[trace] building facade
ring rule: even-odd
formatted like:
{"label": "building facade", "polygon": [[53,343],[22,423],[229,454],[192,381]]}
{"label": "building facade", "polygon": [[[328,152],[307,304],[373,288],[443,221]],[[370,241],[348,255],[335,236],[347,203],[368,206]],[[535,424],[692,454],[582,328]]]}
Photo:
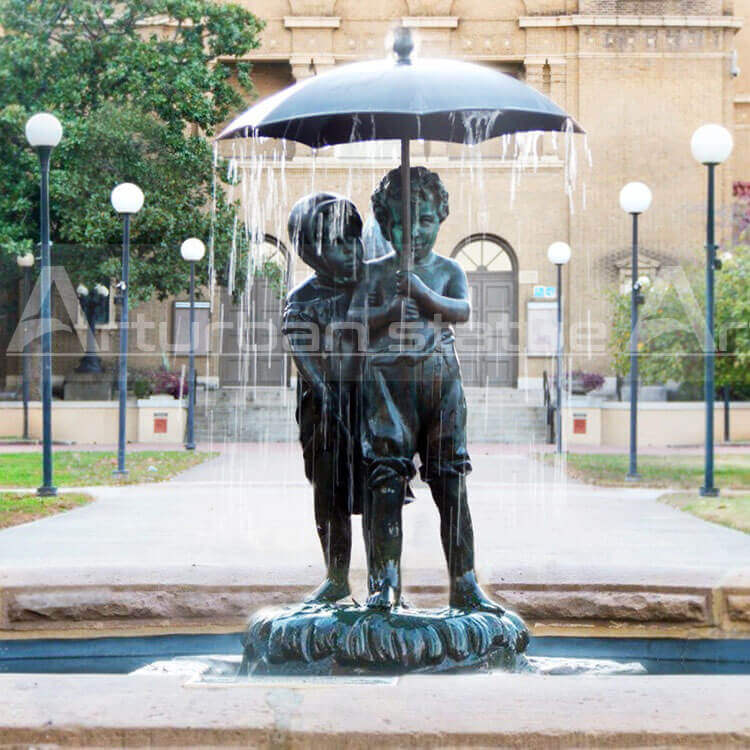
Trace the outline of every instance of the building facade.
{"label": "building facade", "polygon": [[[566,347],[572,368],[611,375],[608,353],[610,295],[630,279],[630,219],[618,206],[618,192],[628,181],[643,181],[653,190],[653,205],[640,221],[641,271],[653,277],[666,268],[702,262],[705,225],[705,170],[692,159],[689,146],[692,131],[705,122],[723,123],[735,136],[735,153],[718,171],[719,242],[732,242],[733,183],[750,177],[750,34],[741,27],[748,0],[511,0],[501,3],[473,0],[256,0],[241,2],[266,21],[261,46],[250,54],[259,99],[339,64],[385,56],[387,37],[397,23],[414,29],[420,56],[455,57],[495,67],[539,89],[569,112],[586,130],[587,138],[574,137],[575,155],[563,134],[509,143],[498,138],[476,147],[414,142],[411,161],[439,172],[451,197],[451,211],[440,232],[436,250],[459,260],[469,275],[475,319],[459,332],[465,380],[472,385],[538,387],[544,372],[553,370],[551,353],[556,295],[563,291]],[[362,144],[326,149],[316,155],[301,145],[256,144],[265,154],[269,184],[260,209],[241,182],[231,188],[253,226],[261,252],[279,263],[291,284],[307,273],[290,255],[285,219],[292,204],[310,190],[330,189],[349,196],[367,217],[371,191],[399,159],[389,144]],[[282,304],[271,285],[259,280],[251,298],[234,302],[226,289],[214,289],[204,316],[199,375],[222,385],[287,383],[290,372],[278,335],[246,323],[278,320]],[[184,362],[177,306],[173,302],[146,304],[134,312],[157,323],[142,337],[156,360],[165,345],[176,366]],[[547,246],[558,239],[570,243],[573,253],[558,291],[553,267],[546,258]],[[240,172],[251,170],[250,146],[224,142],[220,153],[234,158]],[[74,350],[77,345],[60,334],[55,346]],[[513,156],[515,148],[523,150],[524,170]]]}

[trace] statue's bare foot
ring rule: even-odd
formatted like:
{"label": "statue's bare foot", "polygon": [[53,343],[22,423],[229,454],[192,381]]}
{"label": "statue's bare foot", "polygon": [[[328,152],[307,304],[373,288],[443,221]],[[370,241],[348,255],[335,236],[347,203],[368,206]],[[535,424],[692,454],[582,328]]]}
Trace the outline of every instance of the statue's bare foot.
{"label": "statue's bare foot", "polygon": [[327,577],[318,587],[305,598],[305,602],[316,603],[332,603],[348,597],[351,592],[348,580]]}
{"label": "statue's bare foot", "polygon": [[397,591],[387,582],[384,582],[381,587],[369,596],[367,600],[367,607],[388,610],[395,608],[398,603],[400,598]]}
{"label": "statue's bare foot", "polygon": [[450,591],[450,606],[458,609],[491,612],[502,615],[505,611],[502,607],[487,596],[477,582],[475,574],[472,570],[465,574],[451,580]]}

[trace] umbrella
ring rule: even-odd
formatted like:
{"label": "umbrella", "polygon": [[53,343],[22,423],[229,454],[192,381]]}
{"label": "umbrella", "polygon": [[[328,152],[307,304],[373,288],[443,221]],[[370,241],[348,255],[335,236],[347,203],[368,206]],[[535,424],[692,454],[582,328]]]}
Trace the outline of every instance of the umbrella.
{"label": "umbrella", "polygon": [[[409,140],[420,139],[473,144],[505,134],[527,131],[559,131],[569,127],[580,134],[583,130],[565,111],[533,88],[492,68],[455,60],[411,58],[413,43],[409,29],[399,28],[394,37],[395,58],[345,65],[293,85],[262,101],[235,118],[219,135],[218,139],[255,136],[289,139],[315,148],[358,141],[396,139],[401,141],[402,199],[402,226],[411,227]],[[402,269],[407,270],[411,259],[411,231],[403,232]]]}

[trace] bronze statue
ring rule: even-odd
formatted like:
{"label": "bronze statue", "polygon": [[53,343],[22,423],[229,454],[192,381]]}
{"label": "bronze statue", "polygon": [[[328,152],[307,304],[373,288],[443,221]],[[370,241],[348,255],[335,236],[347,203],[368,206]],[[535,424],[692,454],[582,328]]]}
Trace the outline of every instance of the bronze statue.
{"label": "bronze statue", "polygon": [[314,275],[298,286],[289,294],[284,314],[283,330],[299,373],[297,420],[299,424],[306,476],[313,486],[316,525],[327,569],[326,579],[308,598],[312,601],[336,601],[351,594],[348,580],[351,546],[351,514],[362,513],[362,496],[367,484],[361,473],[362,465],[355,369],[359,366],[345,331],[338,330],[331,325],[345,320],[362,259],[362,222],[355,206],[341,196],[324,192],[305,197],[293,207],[288,223],[290,238],[301,259],[315,271]]}
{"label": "bronze statue", "polygon": [[[289,219],[290,238],[300,256],[316,273],[288,295],[283,329],[299,373],[298,419],[306,473],[314,489],[316,524],[327,568],[325,581],[302,603],[253,613],[243,636],[244,655],[241,674],[334,674],[342,672],[435,672],[474,668],[524,669],[528,632],[520,618],[492,601],[480,588],[475,576],[473,531],[465,480],[471,467],[466,445],[466,407],[452,325],[470,318],[467,278],[457,262],[433,252],[440,225],[448,214],[448,195],[438,175],[420,166],[411,170],[413,256],[406,272],[399,271],[402,239],[400,169],[385,176],[372,198],[376,221],[396,254],[366,263],[362,262],[361,219],[351,201],[331,193],[316,193],[296,203]],[[402,506],[411,499],[409,481],[415,474],[414,458],[416,454],[440,515],[441,538],[449,573],[449,610],[413,610],[401,600]],[[351,514],[362,512],[368,572],[368,606],[338,601],[350,595]]]}
{"label": "bronze statue", "polygon": [[400,604],[402,527],[401,514],[408,480],[415,474],[413,459],[419,453],[421,477],[429,486],[440,515],[441,539],[449,572],[449,603],[454,608],[502,612],[502,608],[487,597],[478,585],[474,569],[474,539],[466,488],[466,474],[472,470],[466,444],[466,405],[451,324],[468,321],[471,312],[466,274],[456,261],[433,252],[441,223],[449,215],[448,195],[438,175],[421,166],[410,170],[413,220],[411,272],[398,271],[402,247],[401,176],[399,168],[387,173],[372,197],[373,210],[383,234],[397,254],[366,264],[350,306],[349,317],[366,323],[370,334],[363,376],[363,451],[368,470],[368,481],[372,497],[365,510],[370,538],[368,568],[370,606],[391,607]]}

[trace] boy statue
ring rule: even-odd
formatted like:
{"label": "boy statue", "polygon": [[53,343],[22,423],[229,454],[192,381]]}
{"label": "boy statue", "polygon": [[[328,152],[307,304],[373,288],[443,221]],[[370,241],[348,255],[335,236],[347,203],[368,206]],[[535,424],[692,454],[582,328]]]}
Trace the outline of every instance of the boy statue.
{"label": "boy statue", "polygon": [[341,331],[334,325],[345,320],[362,261],[361,218],[354,205],[341,196],[324,192],[310,195],[297,202],[291,212],[288,224],[290,240],[301,258],[316,273],[289,293],[284,313],[283,330],[299,374],[297,420],[299,424],[306,476],[313,486],[316,526],[327,569],[326,578],[307,600],[319,602],[333,602],[350,595],[348,579],[351,549],[351,514],[363,512],[361,494],[366,489],[366,478],[360,475],[362,467],[356,371],[359,367],[346,331]]}
{"label": "boy statue", "polygon": [[349,318],[364,323],[370,333],[363,375],[362,448],[367,469],[370,497],[363,508],[368,536],[368,606],[390,608],[401,604],[402,509],[409,479],[415,474],[414,455],[419,453],[421,477],[429,486],[440,516],[441,539],[449,574],[450,606],[461,609],[503,612],[481,589],[475,575],[473,527],[467,499],[466,474],[472,469],[466,445],[466,404],[454,342],[453,324],[467,321],[471,313],[466,275],[456,261],[433,252],[440,225],[449,214],[448,194],[437,174],[423,167],[411,168],[412,256],[407,274],[399,270],[403,236],[400,169],[394,169],[385,176],[372,196],[373,211],[384,236],[395,249],[395,255],[365,264],[350,306]]}

